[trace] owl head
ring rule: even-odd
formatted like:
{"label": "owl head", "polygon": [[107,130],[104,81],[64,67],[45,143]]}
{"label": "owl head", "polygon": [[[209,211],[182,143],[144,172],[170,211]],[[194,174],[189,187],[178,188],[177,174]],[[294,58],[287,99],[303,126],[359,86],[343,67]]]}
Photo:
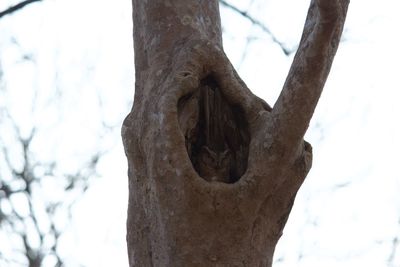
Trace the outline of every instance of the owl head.
{"label": "owl head", "polygon": [[205,179],[205,180],[210,181],[229,182],[232,156],[230,151],[228,149],[222,152],[217,152],[212,150],[206,146],[203,146],[200,151],[198,158],[198,167],[199,175]]}

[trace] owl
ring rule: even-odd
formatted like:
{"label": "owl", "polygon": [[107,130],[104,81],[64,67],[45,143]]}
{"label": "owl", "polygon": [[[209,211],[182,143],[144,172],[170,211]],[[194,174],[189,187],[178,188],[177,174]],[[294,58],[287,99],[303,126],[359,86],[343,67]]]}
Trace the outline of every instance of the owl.
{"label": "owl", "polygon": [[199,174],[203,178],[208,181],[215,181],[227,183],[230,183],[230,171],[231,167],[232,155],[229,149],[222,152],[217,152],[212,150],[206,146],[203,146],[200,151],[198,158],[198,162],[197,167]]}

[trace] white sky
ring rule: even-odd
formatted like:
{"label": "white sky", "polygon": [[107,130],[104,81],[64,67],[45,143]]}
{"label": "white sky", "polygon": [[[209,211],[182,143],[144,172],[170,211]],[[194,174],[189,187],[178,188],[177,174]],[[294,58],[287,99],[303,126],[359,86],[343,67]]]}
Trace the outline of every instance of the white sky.
{"label": "white sky", "polygon": [[[70,259],[67,266],[127,266],[125,242],[125,224],[127,201],[126,161],[121,144],[118,127],[103,138],[97,138],[101,120],[111,126],[119,125],[130,108],[134,83],[130,1],[84,0],[44,0],[0,21],[0,60],[8,93],[6,100],[0,97],[0,105],[9,105],[17,123],[28,133],[33,123],[42,126],[36,144],[40,160],[60,159],[65,170],[76,168],[81,160],[100,146],[105,149],[113,148],[100,163],[99,170],[102,176],[95,182],[75,208],[73,222],[61,241],[62,254]],[[389,262],[393,249],[392,239],[400,236],[400,175],[398,169],[400,142],[398,76],[400,57],[399,13],[400,4],[399,0],[352,0],[342,41],[329,78],[306,137],[315,150],[313,168],[300,191],[275,255],[277,267],[296,266],[354,266],[389,267],[400,266],[400,248],[397,246],[397,257]],[[286,57],[264,32],[231,11],[221,7],[224,32],[224,45],[227,53],[243,79],[252,90],[271,104],[277,99],[293,57]],[[299,39],[309,2],[304,0],[231,0],[233,4],[242,9],[248,9],[252,15],[269,27],[276,37],[290,47],[295,46]],[[21,54],[33,55],[34,61],[21,61]],[[0,0],[0,10],[15,1]],[[33,113],[32,100],[36,98],[36,107]],[[52,100],[60,94],[62,101]]]}

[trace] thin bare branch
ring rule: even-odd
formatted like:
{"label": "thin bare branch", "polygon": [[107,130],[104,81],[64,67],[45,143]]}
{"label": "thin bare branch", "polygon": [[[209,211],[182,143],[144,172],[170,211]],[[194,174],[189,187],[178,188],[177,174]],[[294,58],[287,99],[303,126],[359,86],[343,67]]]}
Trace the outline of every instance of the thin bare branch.
{"label": "thin bare branch", "polygon": [[0,13],[0,18],[2,18],[4,16],[9,15],[19,10],[20,10],[26,6],[31,4],[35,2],[39,2],[43,0],[26,0],[8,8]]}
{"label": "thin bare branch", "polygon": [[253,17],[246,11],[241,10],[235,6],[229,3],[224,0],[219,0],[220,4],[238,13],[255,25],[259,27],[271,37],[272,41],[279,45],[282,51],[286,56],[290,55],[293,51],[294,50],[288,49],[285,45],[285,44],[278,40],[278,38],[272,33],[270,29],[261,22]]}

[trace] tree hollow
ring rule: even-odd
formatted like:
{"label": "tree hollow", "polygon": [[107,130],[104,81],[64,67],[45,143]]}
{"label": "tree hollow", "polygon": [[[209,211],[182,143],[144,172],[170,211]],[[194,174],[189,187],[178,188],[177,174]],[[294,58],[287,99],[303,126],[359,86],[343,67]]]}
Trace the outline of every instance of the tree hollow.
{"label": "tree hollow", "polygon": [[194,168],[200,177],[208,181],[213,182],[233,183],[239,180],[241,176],[245,173],[247,166],[250,139],[249,128],[241,106],[230,104],[216,80],[211,74],[200,80],[199,87],[192,93],[181,97],[178,102],[178,114],[180,127],[183,132],[185,139],[186,150]]}

